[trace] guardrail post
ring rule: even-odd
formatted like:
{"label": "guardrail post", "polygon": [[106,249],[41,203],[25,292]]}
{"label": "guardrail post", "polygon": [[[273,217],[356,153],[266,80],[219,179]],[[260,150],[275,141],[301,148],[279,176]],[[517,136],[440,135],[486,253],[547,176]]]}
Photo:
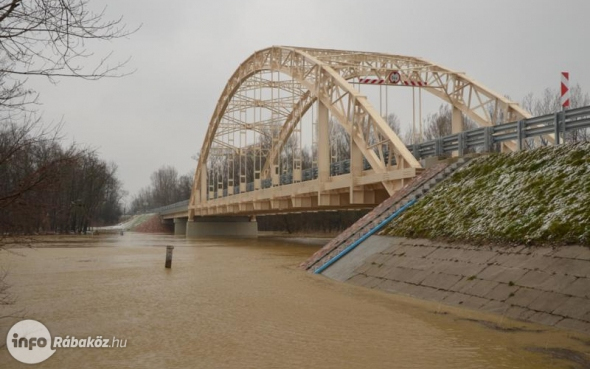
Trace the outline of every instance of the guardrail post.
{"label": "guardrail post", "polygon": [[483,151],[486,152],[492,152],[492,139],[493,127],[484,127],[483,132]]}
{"label": "guardrail post", "polygon": [[443,142],[442,138],[438,138],[435,142],[435,155],[438,156],[442,156],[443,154]]}
{"label": "guardrail post", "polygon": [[525,121],[520,119],[517,123],[517,151],[522,151],[523,149],[523,142],[525,134]]}
{"label": "guardrail post", "polygon": [[412,149],[414,157],[419,160],[420,158],[421,160],[420,153],[420,144],[418,143],[416,143],[412,145]]}
{"label": "guardrail post", "polygon": [[554,123],[554,127],[555,145],[559,145],[561,142],[561,135],[563,132],[563,140],[565,143],[565,134],[566,130],[565,123],[565,113],[566,112],[562,111],[555,114]]}
{"label": "guardrail post", "polygon": [[464,155],[465,147],[465,139],[466,137],[465,132],[460,132],[458,135],[458,141],[457,139],[458,149],[458,156],[462,156]]}

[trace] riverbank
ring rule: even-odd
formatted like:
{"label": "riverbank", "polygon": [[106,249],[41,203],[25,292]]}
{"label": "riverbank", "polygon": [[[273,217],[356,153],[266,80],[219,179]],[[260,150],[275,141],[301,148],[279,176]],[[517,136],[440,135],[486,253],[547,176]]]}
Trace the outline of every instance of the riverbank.
{"label": "riverbank", "polygon": [[410,207],[386,225],[380,236],[371,237],[348,254],[341,250],[344,257],[324,271],[323,275],[369,288],[402,294],[450,305],[495,313],[505,317],[573,330],[590,334],[590,182],[590,143],[537,148],[533,150],[473,158],[470,162],[430,189]]}
{"label": "riverbank", "polygon": [[[95,368],[129,367],[224,368],[296,368],[320,366],[324,368],[433,368],[558,368],[583,367],[575,359],[590,354],[585,338],[577,333],[499,318],[493,315],[363,288],[304,273],[296,267],[319,246],[271,239],[209,239],[189,240],[179,237],[128,232],[123,235],[104,235],[93,237],[101,243],[85,244],[89,237],[80,237],[75,247],[42,246],[1,255],[0,264],[9,270],[9,278],[16,301],[12,307],[45,324],[53,335],[82,337],[98,335],[128,339],[125,349],[58,349],[40,368],[76,368],[85,363]],[[5,349],[0,349],[0,368],[21,368],[26,366],[15,362]],[[165,245],[174,245],[172,270],[164,269]],[[0,319],[0,339],[4,339],[11,321]],[[73,237],[58,240],[67,243]]]}
{"label": "riverbank", "polygon": [[590,335],[590,248],[578,246],[558,247],[496,246],[478,246],[421,239],[411,239],[374,235],[323,273],[327,277],[365,287],[477,310],[494,313],[504,317],[578,331]]}
{"label": "riverbank", "polygon": [[393,236],[414,238],[437,239],[473,244],[510,244],[551,246],[578,245],[590,246],[590,142],[544,147],[531,150],[506,154],[495,154],[473,159],[470,165],[456,172],[449,178],[438,185],[400,216],[389,224],[383,233]]}

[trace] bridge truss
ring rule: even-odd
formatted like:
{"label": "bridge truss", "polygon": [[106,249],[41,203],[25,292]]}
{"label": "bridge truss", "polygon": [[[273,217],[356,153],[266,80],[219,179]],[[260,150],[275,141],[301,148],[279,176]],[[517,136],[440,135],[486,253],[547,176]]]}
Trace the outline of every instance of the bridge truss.
{"label": "bridge truss", "polygon": [[[365,207],[375,205],[398,190],[421,170],[421,165],[391,128],[381,114],[356,87],[357,83],[380,84],[388,87],[407,86],[423,89],[453,106],[453,133],[462,131],[464,117],[468,117],[481,127],[528,118],[529,114],[515,103],[490,90],[463,74],[452,71],[420,58],[376,53],[288,47],[272,47],[256,52],[240,65],[230,78],[219,99],[209,124],[200,155],[189,205],[189,218],[208,215],[239,214],[253,215],[263,213]],[[339,158],[333,140],[334,125],[339,125],[347,137],[347,158]],[[305,138],[311,137],[311,147],[304,147]],[[303,124],[306,120],[311,122],[306,131]]]}

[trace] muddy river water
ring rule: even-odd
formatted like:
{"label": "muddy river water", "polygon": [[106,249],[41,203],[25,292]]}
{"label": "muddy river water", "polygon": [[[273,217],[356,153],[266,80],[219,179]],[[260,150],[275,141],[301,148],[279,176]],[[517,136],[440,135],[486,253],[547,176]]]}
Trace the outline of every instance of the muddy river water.
{"label": "muddy river water", "polygon": [[[5,315],[10,310],[43,323],[54,336],[69,337],[115,337],[126,340],[126,348],[60,348],[47,360],[32,367],[49,368],[522,368],[584,367],[584,362],[560,359],[560,352],[575,352],[583,356],[590,352],[589,337],[475,312],[353,286],[303,272],[296,266],[316,250],[322,242],[311,240],[264,238],[256,240],[219,239],[188,240],[171,236],[128,233],[124,235],[46,237],[34,249],[22,248],[0,252],[0,265],[9,272],[7,278],[16,303],[1,308]],[[0,368],[31,367],[16,362],[4,346],[0,350]],[[0,318],[0,335],[3,344],[10,328],[18,319]],[[164,269],[165,245],[175,245],[171,270]],[[517,330],[493,329],[496,325]]]}

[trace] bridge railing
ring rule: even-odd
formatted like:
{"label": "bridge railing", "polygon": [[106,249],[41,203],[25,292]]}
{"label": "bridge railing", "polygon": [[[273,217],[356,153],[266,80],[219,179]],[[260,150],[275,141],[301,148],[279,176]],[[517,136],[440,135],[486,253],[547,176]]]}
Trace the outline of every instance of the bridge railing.
{"label": "bridge railing", "polygon": [[156,213],[163,214],[172,213],[185,210],[188,209],[189,199],[171,204],[164,206],[147,210],[143,213]]}
{"label": "bridge railing", "polygon": [[442,156],[456,151],[461,155],[470,149],[478,149],[484,152],[492,152],[495,144],[510,141],[516,142],[518,151],[522,149],[526,139],[553,134],[555,138],[555,144],[559,144],[567,132],[590,128],[590,106],[573,109],[554,114],[550,114],[519,121],[479,128],[443,137],[427,142],[407,146],[418,160],[430,156]]}
{"label": "bridge railing", "polygon": [[[523,120],[486,127],[477,128],[422,143],[406,146],[418,160],[432,156],[443,156],[457,151],[461,156],[468,151],[492,152],[496,144],[509,141],[517,142],[517,150],[523,149],[524,141],[531,138],[553,134],[555,138],[555,144],[560,144],[565,133],[577,130],[590,128],[590,106],[555,113]],[[350,173],[350,161],[349,159],[330,164],[330,176],[336,176]],[[178,208],[187,207],[189,199],[181,202],[150,210],[150,212],[166,213],[178,211]],[[302,181],[314,180],[318,177],[318,167],[302,170]],[[285,185],[293,183],[293,176],[289,173],[285,173],[280,176],[280,185]],[[208,193],[208,199],[211,199],[228,196],[227,187],[222,191]],[[273,187],[271,179],[261,180],[261,189]],[[254,182],[246,184],[246,192],[254,191]],[[240,194],[240,186],[234,186],[234,194]],[[371,168],[368,162],[364,160],[364,171]],[[386,152],[384,157],[388,157]]]}
{"label": "bridge railing", "polygon": [[[482,127],[443,137],[422,143],[406,146],[418,160],[432,156],[443,156],[457,151],[461,156],[468,151],[493,152],[495,145],[503,142],[512,141],[517,143],[517,149],[521,150],[526,139],[553,134],[555,135],[555,144],[560,144],[561,136],[568,132],[583,129],[590,128],[590,106],[566,111],[488,127]],[[330,176],[336,176],[350,173],[350,160],[339,161],[330,165]],[[318,174],[317,168],[310,168],[302,171],[302,181],[309,181],[317,178]],[[280,176],[280,185],[285,185],[293,183],[292,173],[285,173]],[[208,200],[228,196],[227,188],[222,191],[209,193]],[[261,180],[261,189],[272,187],[271,179]],[[246,186],[246,192],[255,191],[254,183],[250,182]],[[363,163],[364,171],[372,168],[365,159]],[[234,194],[240,194],[240,186],[234,186]],[[388,157],[386,151],[384,157]]]}
{"label": "bridge railing", "polygon": [[[336,176],[350,173],[350,159],[341,161],[330,164],[330,176]],[[318,178],[318,167],[302,170],[302,175],[301,182],[309,181]],[[286,185],[294,183],[293,180],[293,175],[290,173],[284,173],[278,177],[280,185]],[[208,193],[208,199],[211,199],[228,196],[227,188],[223,188],[223,196],[220,196],[218,192]],[[272,179],[265,179],[261,181],[261,188],[263,189],[272,187]],[[254,191],[254,182],[250,182],[246,184],[246,192]],[[371,169],[370,164],[363,158],[363,169],[366,170]],[[234,187],[234,194],[240,194],[240,185]]]}

